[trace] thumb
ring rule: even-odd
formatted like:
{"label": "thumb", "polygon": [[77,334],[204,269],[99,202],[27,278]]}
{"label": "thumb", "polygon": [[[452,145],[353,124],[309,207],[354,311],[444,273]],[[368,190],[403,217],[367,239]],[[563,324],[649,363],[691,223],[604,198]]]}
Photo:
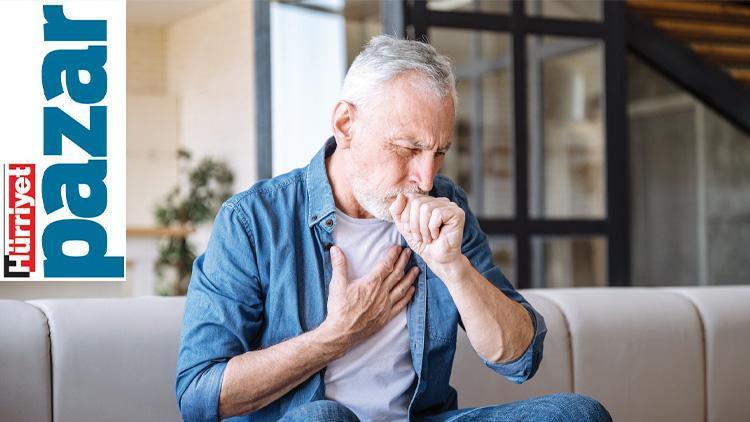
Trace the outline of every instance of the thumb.
{"label": "thumb", "polygon": [[399,193],[389,207],[389,211],[391,215],[395,222],[399,222],[401,215],[405,208],[406,204],[406,198],[403,194]]}
{"label": "thumb", "polygon": [[339,278],[343,280],[347,280],[347,265],[346,258],[342,250],[336,246],[332,246],[330,249],[331,260],[332,264],[332,279]]}

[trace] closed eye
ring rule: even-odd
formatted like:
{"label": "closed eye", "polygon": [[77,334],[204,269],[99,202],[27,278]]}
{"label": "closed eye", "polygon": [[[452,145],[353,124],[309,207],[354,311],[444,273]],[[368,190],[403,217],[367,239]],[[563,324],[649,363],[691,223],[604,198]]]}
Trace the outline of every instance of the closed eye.
{"label": "closed eye", "polygon": [[[420,153],[425,150],[424,148],[412,147],[400,145],[398,145],[398,148],[402,151],[406,153],[411,155],[415,155]],[[436,158],[439,157],[443,157],[446,155],[447,151],[437,151],[434,157]]]}

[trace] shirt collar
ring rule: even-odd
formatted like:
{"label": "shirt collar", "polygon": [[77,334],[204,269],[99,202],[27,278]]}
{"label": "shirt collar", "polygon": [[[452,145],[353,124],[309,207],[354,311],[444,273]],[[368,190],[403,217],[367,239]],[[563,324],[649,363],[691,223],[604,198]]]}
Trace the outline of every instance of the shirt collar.
{"label": "shirt collar", "polygon": [[330,183],[328,179],[325,162],[325,159],[331,155],[336,149],[335,137],[330,137],[324,145],[312,159],[307,168],[306,175],[306,183],[308,200],[307,219],[309,226],[311,227],[327,216],[335,211],[335,204]]}

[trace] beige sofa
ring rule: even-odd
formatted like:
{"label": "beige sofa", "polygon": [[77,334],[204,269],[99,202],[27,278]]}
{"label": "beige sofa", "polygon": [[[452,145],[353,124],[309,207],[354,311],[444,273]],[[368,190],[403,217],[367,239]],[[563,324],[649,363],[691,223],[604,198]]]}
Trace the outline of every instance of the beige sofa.
{"label": "beige sofa", "polygon": [[[482,366],[462,332],[454,365],[453,386],[457,388],[461,407],[512,401],[548,393],[574,391],[595,397],[609,409],[616,421],[750,421],[750,286],[672,289],[593,289],[529,290],[521,292],[545,317],[549,329],[542,366],[534,379],[521,385],[511,384]],[[67,422],[104,421],[179,421],[174,395],[175,364],[184,298],[145,297],[129,299],[84,299],[42,300],[27,302],[0,300],[0,421]]]}

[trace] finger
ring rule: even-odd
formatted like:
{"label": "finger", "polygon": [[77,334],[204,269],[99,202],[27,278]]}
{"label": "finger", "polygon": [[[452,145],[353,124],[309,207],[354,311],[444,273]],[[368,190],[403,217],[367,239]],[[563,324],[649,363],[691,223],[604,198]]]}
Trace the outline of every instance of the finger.
{"label": "finger", "polygon": [[432,210],[436,207],[435,203],[427,202],[423,202],[420,207],[419,220],[419,225],[420,233],[425,242],[431,243],[433,239],[429,226],[428,227],[432,213]]}
{"label": "finger", "polygon": [[396,222],[397,230],[406,237],[410,235],[410,231],[408,223],[402,222],[398,222],[397,224]]}
{"label": "finger", "polygon": [[415,286],[410,286],[404,295],[394,303],[391,309],[391,319],[394,317],[406,307],[411,300],[414,294],[415,290]]}
{"label": "finger", "polygon": [[414,282],[419,273],[419,267],[414,266],[395,284],[389,293],[389,297],[392,304],[398,300],[403,296],[405,292]]}
{"label": "finger", "polygon": [[434,208],[431,212],[428,223],[428,229],[433,239],[437,239],[439,237],[440,229],[444,223],[443,219],[442,212],[439,208]]}
{"label": "finger", "polygon": [[395,222],[399,222],[401,218],[401,215],[405,208],[407,203],[407,199],[402,193],[398,193],[396,197],[392,203],[389,208],[390,213]]}
{"label": "finger", "polygon": [[[416,247],[418,244],[419,240],[418,236],[411,232],[409,228],[407,228],[402,230],[401,232],[408,245]],[[403,226],[408,227],[408,223]]]}
{"label": "finger", "polygon": [[404,201],[404,206],[398,220],[398,222],[405,231],[406,233],[410,233],[410,228],[409,224],[410,216],[410,210],[413,204],[413,201],[411,195],[403,195]]}
{"label": "finger", "polygon": [[397,259],[402,248],[398,245],[394,245],[387,251],[385,256],[380,262],[376,268],[367,275],[372,280],[378,282],[382,282],[393,270]]}
{"label": "finger", "polygon": [[390,291],[395,283],[396,284],[404,275],[404,270],[407,263],[411,254],[411,250],[408,248],[404,248],[401,253],[393,271],[389,274],[386,280],[385,287]]}
{"label": "finger", "polygon": [[420,241],[424,241],[422,238],[420,230],[419,217],[420,209],[422,200],[419,198],[415,198],[410,201],[409,208],[409,219],[408,223],[410,232]]}
{"label": "finger", "polygon": [[409,219],[410,207],[409,203],[404,200],[405,204],[403,209],[400,215],[394,218],[394,222],[396,225],[400,233],[405,234],[410,234],[410,228],[408,223]]}
{"label": "finger", "polygon": [[340,248],[336,246],[332,246],[330,249],[331,260],[332,266],[332,283],[335,280],[347,280],[348,276],[347,269],[347,265],[346,258],[343,252]]}
{"label": "finger", "polygon": [[464,217],[464,213],[463,209],[456,204],[451,202],[445,205],[437,208],[440,210],[442,218],[444,224],[449,224],[453,222],[461,221]]}

